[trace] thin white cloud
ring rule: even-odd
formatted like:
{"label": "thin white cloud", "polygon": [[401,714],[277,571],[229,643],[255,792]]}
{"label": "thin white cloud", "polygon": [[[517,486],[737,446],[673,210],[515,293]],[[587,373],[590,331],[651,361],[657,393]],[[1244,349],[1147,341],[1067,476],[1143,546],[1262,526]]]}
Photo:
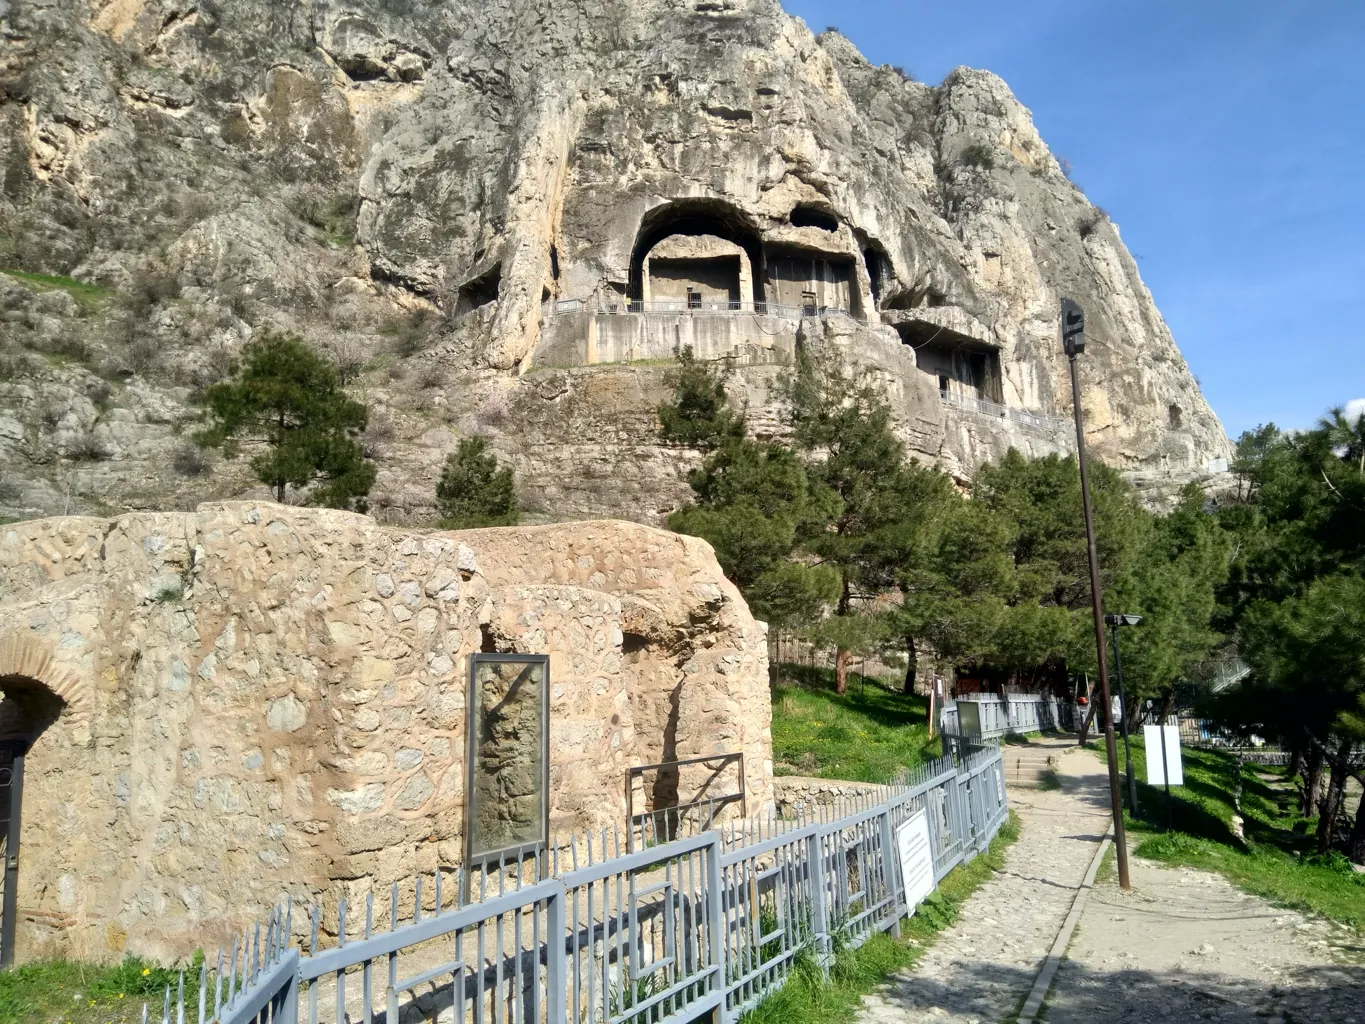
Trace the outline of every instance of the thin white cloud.
{"label": "thin white cloud", "polygon": [[1347,403],[1345,407],[1345,414],[1348,422],[1354,424],[1360,417],[1365,416],[1365,398],[1358,398]]}

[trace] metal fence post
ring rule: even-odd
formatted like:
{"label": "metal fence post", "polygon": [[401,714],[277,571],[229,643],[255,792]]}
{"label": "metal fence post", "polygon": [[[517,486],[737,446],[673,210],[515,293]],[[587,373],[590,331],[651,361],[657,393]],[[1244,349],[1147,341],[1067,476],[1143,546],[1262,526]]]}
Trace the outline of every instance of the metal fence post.
{"label": "metal fence post", "polygon": [[566,891],[562,883],[547,901],[546,932],[546,980],[547,1024],[565,1024],[567,1010],[566,933]]}
{"label": "metal fence post", "polygon": [[903,886],[899,882],[898,864],[890,808],[888,807],[880,814],[883,877],[887,892],[891,896],[895,910],[891,931],[895,937],[900,938],[900,920],[904,913],[908,913],[908,906],[903,913],[900,906],[904,901],[902,893]]}
{"label": "metal fence post", "polygon": [[707,914],[710,943],[717,968],[715,986],[722,995],[716,1019],[722,1022],[729,1021],[730,1015],[726,1004],[729,984],[728,969],[725,945],[724,903],[722,890],[721,851],[720,832],[711,831],[711,841],[705,848],[705,862],[707,878]]}
{"label": "metal fence post", "polygon": [[807,841],[807,872],[811,891],[813,942],[816,957],[823,970],[827,970],[830,944],[824,873],[822,834],[817,830]]}
{"label": "metal fence post", "polygon": [[[290,976],[287,986],[281,994],[276,1015],[272,1019],[279,1024],[294,1024],[298,1021],[299,975],[297,969]],[[297,967],[298,951],[293,950],[293,959]]]}

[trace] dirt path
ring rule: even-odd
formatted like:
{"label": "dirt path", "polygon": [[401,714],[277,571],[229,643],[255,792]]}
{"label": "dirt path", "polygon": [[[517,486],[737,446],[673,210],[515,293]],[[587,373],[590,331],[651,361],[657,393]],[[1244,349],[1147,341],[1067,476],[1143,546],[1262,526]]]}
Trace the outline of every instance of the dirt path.
{"label": "dirt path", "polygon": [[[1107,789],[1092,755],[1067,753],[1069,742],[1054,741],[1063,788],[1055,791],[1010,790],[1010,802],[1023,821],[1022,835],[1007,853],[1005,870],[987,882],[966,903],[958,923],[943,934],[912,972],[905,973],[866,1001],[861,1022],[871,1024],[928,1020],[965,1024],[999,1021],[1018,1012],[1066,917],[1107,825]],[[1092,770],[1069,774],[1071,768]]]}
{"label": "dirt path", "polygon": [[[1209,1020],[1272,1024],[1365,1024],[1365,969],[1358,935],[1247,896],[1215,874],[1167,867],[1133,858],[1133,892],[1123,893],[1114,880],[1098,883],[1086,901],[1079,925],[1038,1019],[1057,1024],[1137,1024]],[[898,977],[866,1002],[861,1024],[933,1021],[973,1024],[1014,1020],[1071,906],[1108,821],[1108,791],[1102,763],[1091,754],[1073,750],[1057,757],[1060,791],[1011,791],[1011,802],[1022,818],[1023,834],[1007,855],[1006,869],[981,888],[965,905],[961,919],[931,948],[915,970]]]}

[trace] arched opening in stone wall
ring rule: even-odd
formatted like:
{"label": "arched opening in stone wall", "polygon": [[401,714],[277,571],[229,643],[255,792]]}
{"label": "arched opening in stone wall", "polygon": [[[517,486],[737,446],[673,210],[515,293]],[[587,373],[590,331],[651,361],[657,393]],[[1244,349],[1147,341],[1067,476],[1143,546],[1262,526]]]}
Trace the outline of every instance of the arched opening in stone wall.
{"label": "arched opening in stone wall", "polygon": [[711,309],[719,305],[734,308],[741,302],[752,302],[753,287],[751,267],[747,254],[737,245],[715,236],[672,235],[657,244],[646,258],[644,275],[645,301],[675,303],[682,309]]}
{"label": "arched opening in stone wall", "polygon": [[0,880],[0,967],[10,967],[14,961],[21,846],[23,787],[25,760],[37,739],[57,721],[67,703],[43,682],[25,675],[0,675],[0,862],[5,866]]}
{"label": "arched opening in stone wall", "polygon": [[[763,248],[757,228],[739,210],[719,200],[681,199],[648,212],[643,219],[631,260],[629,294],[632,301],[640,302],[653,298],[680,299],[685,303],[739,302],[762,301]],[[650,272],[655,271],[654,250],[667,241],[667,247],[659,253],[659,283],[664,294],[654,297]],[[753,295],[744,294],[745,263]],[[698,298],[688,301],[689,290]]]}

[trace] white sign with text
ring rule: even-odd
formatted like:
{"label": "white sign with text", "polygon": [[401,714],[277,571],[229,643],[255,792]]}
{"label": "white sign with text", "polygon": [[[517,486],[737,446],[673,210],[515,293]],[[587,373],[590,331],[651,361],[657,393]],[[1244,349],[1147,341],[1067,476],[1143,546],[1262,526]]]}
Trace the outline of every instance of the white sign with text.
{"label": "white sign with text", "polygon": [[935,887],[933,856],[925,811],[919,811],[896,830],[895,838],[908,910],[912,915],[918,903],[932,893]]}
{"label": "white sign with text", "polygon": [[1180,744],[1180,733],[1178,725],[1144,725],[1145,751],[1147,770],[1147,781],[1149,785],[1165,785],[1166,778],[1163,770],[1162,735],[1164,727],[1165,741],[1165,764],[1169,768],[1171,785],[1183,785],[1183,773]]}

